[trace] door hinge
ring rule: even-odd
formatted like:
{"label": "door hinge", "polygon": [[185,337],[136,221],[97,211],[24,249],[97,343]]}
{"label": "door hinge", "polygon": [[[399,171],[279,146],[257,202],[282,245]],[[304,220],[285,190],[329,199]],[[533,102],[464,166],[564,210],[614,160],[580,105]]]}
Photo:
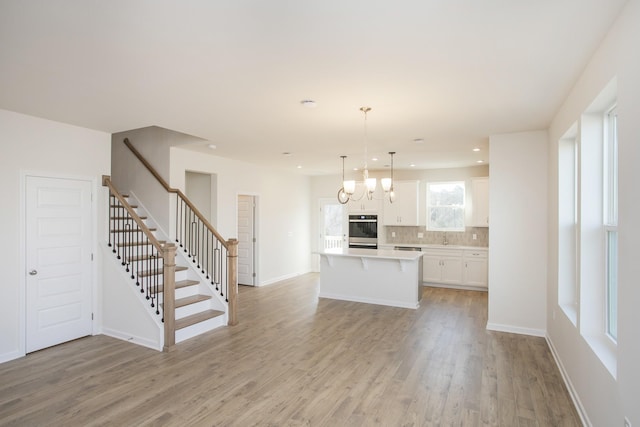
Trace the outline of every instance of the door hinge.
{"label": "door hinge", "polygon": [[95,254],[91,253],[91,261],[95,260],[94,259],[94,255]]}
{"label": "door hinge", "polygon": [[252,273],[252,277],[256,278],[254,277],[256,277],[256,273],[254,273],[256,272]]}
{"label": "door hinge", "polygon": [[94,320],[94,313],[91,313],[91,320]]}
{"label": "door hinge", "polygon": [[252,239],[253,243],[256,243],[256,238],[255,237]]}

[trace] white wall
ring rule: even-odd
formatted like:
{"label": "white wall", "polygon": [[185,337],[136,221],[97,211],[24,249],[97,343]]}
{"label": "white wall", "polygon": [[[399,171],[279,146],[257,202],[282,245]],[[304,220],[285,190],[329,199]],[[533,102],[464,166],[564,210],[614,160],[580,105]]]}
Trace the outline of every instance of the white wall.
{"label": "white wall", "polygon": [[543,131],[509,134],[490,136],[491,164],[490,195],[489,264],[489,280],[488,329],[544,336],[546,327],[547,209],[547,133]]}
{"label": "white wall", "polygon": [[310,178],[257,165],[231,160],[174,147],[171,151],[171,186],[185,191],[185,175],[187,171],[216,174],[217,178],[217,201],[215,201],[218,230],[225,238],[237,238],[237,195],[242,194],[257,196],[258,206],[257,218],[258,284],[262,285],[308,272],[310,271],[310,245],[309,224],[311,200],[310,195]]}
{"label": "white wall", "polygon": [[[97,216],[97,239],[105,239],[107,195],[101,184],[101,175],[110,173],[110,149],[111,135],[105,133],[6,111],[0,109],[0,137],[2,153],[0,157],[0,198],[4,206],[0,210],[0,235],[3,239],[3,244],[0,248],[0,267],[4,276],[0,283],[0,362],[24,355],[24,255],[21,251],[21,186],[20,181],[22,173],[26,171],[46,173],[55,176],[66,176],[96,179],[95,195]],[[99,292],[101,281],[100,269],[97,265],[95,289]]]}
{"label": "white wall", "polygon": [[[594,55],[552,121],[549,132],[550,150],[549,215],[549,254],[547,334],[589,422],[595,426],[621,426],[626,415],[634,426],[640,425],[640,406],[637,401],[640,394],[640,336],[638,332],[640,323],[640,298],[638,250],[640,239],[640,194],[638,188],[640,181],[640,145],[637,140],[640,133],[640,59],[636,42],[640,39],[640,0],[630,0]],[[617,77],[618,86],[619,184],[619,303],[617,365],[617,378],[613,377],[601,362],[573,324],[558,306],[558,243],[557,210],[558,165],[557,142],[612,79]]]}

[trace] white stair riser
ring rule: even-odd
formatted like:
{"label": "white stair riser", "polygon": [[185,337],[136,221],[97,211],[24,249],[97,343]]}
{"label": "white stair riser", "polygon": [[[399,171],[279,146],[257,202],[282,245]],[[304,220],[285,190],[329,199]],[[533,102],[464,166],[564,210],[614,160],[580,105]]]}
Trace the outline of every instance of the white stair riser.
{"label": "white stair riser", "polygon": [[214,329],[225,325],[225,316],[219,316],[212,319],[207,320],[176,331],[175,338],[176,343],[178,343]]}
{"label": "white stair riser", "polygon": [[175,318],[178,319],[182,318],[210,309],[211,305],[209,300],[201,301],[200,302],[177,308],[176,307],[175,314]]}
{"label": "white stair riser", "polygon": [[175,290],[175,298],[178,299],[184,298],[190,296],[196,295],[198,294],[199,286],[197,285],[194,285],[190,286],[179,288]]}

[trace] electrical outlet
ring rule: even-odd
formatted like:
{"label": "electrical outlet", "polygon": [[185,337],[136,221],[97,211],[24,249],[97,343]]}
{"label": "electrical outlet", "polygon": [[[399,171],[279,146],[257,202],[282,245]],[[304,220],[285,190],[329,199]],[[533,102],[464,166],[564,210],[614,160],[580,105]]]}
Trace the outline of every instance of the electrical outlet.
{"label": "electrical outlet", "polygon": [[472,234],[472,238],[473,240],[477,240],[477,234],[473,233],[475,234]]}
{"label": "electrical outlet", "polygon": [[626,417],[624,419],[624,427],[632,427],[630,420]]}
{"label": "electrical outlet", "polygon": [[422,238],[424,237],[424,233],[420,232],[418,232],[417,235],[418,238]]}
{"label": "electrical outlet", "polygon": [[396,237],[396,232],[394,231],[391,232],[391,237]]}

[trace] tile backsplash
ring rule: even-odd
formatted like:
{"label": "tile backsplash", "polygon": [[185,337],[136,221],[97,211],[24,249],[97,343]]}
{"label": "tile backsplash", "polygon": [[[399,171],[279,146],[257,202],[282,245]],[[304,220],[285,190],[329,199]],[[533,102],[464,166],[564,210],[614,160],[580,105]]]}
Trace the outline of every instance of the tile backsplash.
{"label": "tile backsplash", "polygon": [[[429,231],[423,226],[385,226],[385,241],[389,244],[442,244],[445,238],[449,245],[489,247],[488,234],[489,229],[485,227],[467,227],[464,232],[451,232]],[[423,237],[419,238],[417,233],[422,233]],[[472,239],[474,234],[476,235],[476,240]],[[395,231],[395,237],[391,236]]]}

